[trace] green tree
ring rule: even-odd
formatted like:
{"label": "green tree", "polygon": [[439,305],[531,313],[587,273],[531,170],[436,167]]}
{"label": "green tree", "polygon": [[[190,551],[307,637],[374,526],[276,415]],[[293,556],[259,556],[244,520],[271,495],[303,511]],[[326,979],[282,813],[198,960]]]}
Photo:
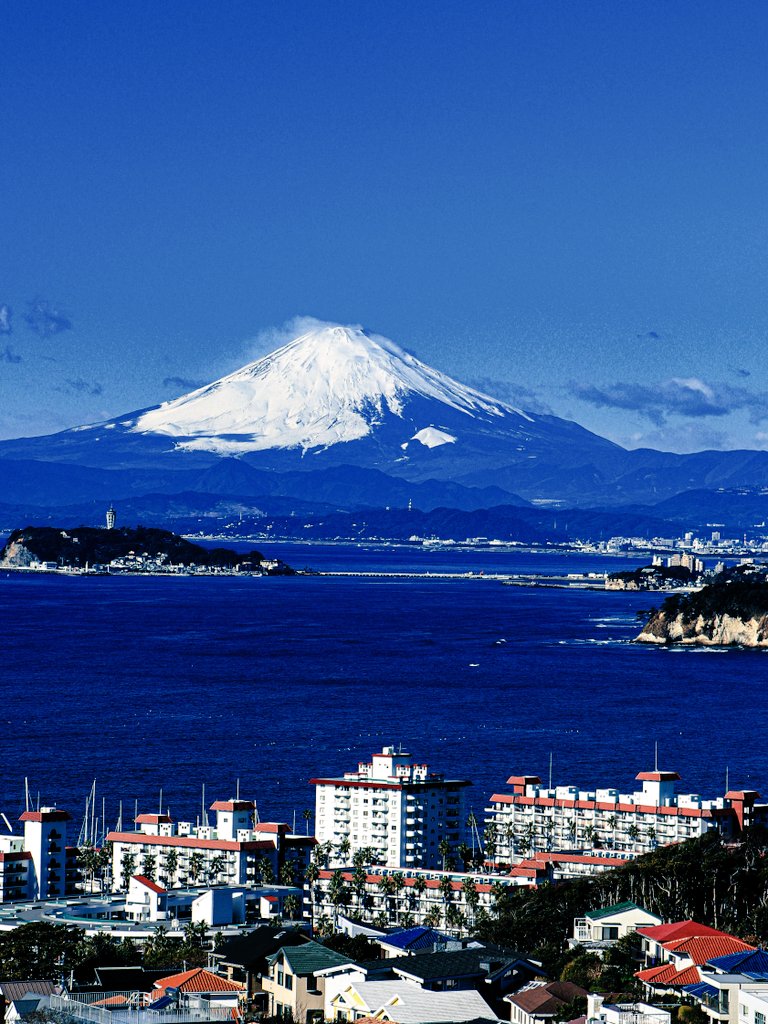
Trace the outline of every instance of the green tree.
{"label": "green tree", "polygon": [[266,857],[261,857],[256,865],[256,870],[260,884],[264,886],[274,883],[274,870],[270,859]]}
{"label": "green tree", "polygon": [[309,835],[309,823],[313,815],[312,809],[305,809],[302,813],[305,823],[305,835]]}
{"label": "green tree", "polygon": [[196,883],[203,873],[205,862],[203,855],[200,852],[196,851],[189,856],[189,865],[188,869],[190,878],[193,883]]}
{"label": "green tree", "polygon": [[344,836],[337,846],[337,850],[338,856],[342,863],[345,865],[350,854],[351,844],[348,836]]}
{"label": "green tree", "polygon": [[294,858],[286,861],[280,866],[279,877],[279,881],[281,885],[288,886],[294,886],[296,879],[296,863]]}
{"label": "green tree", "polygon": [[172,848],[165,852],[162,862],[161,869],[161,877],[167,886],[172,885],[175,878],[179,862],[179,856],[176,849]]}
{"label": "green tree", "polygon": [[448,840],[444,837],[440,839],[438,846],[438,852],[442,860],[442,869],[444,872],[447,868],[448,862],[451,855],[451,846]]}
{"label": "green tree", "polygon": [[155,880],[155,876],[157,861],[157,859],[155,855],[148,853],[144,855],[142,862],[142,872],[143,876],[153,881]]}
{"label": "green tree", "polygon": [[222,873],[224,872],[226,864],[225,859],[222,855],[217,855],[212,858],[208,866],[208,883],[213,885],[218,884]]}
{"label": "green tree", "polygon": [[128,889],[131,877],[135,874],[136,868],[136,855],[125,850],[121,859],[121,875],[122,887],[125,892]]}
{"label": "green tree", "polygon": [[301,902],[297,894],[289,893],[285,898],[283,902],[283,911],[290,920],[294,920],[299,912],[301,907]]}

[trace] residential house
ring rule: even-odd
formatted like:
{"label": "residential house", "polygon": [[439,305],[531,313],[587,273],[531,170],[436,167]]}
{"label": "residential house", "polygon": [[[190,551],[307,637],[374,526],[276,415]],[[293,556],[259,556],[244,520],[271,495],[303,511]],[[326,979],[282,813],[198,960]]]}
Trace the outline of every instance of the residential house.
{"label": "residential house", "polygon": [[423,989],[407,981],[398,980],[394,981],[367,981],[350,984],[334,998],[332,1003],[333,1019],[340,1022],[359,1021],[366,1018],[403,1024],[422,1024],[427,1021],[433,1024],[459,1024],[463,1022],[484,1020],[495,1021],[497,1017],[480,995],[474,990],[448,992],[436,992]]}
{"label": "residential house", "polygon": [[349,971],[350,965],[357,967],[351,959],[313,941],[295,946],[283,946],[268,958],[268,970],[262,981],[262,987],[268,998],[268,1015],[275,1017],[290,1017],[298,1024],[310,1024],[324,1020],[324,1003],[327,978],[338,972]]}
{"label": "residential house", "polygon": [[625,901],[620,903],[586,912],[584,916],[574,919],[573,937],[568,940],[571,947],[578,945],[597,953],[614,944],[621,938],[633,933],[642,927],[651,927],[662,924],[662,918],[647,911],[632,901]]}
{"label": "residential house", "polygon": [[577,999],[586,998],[588,994],[586,990],[570,982],[545,982],[533,981],[517,992],[506,996],[504,1000],[510,1007],[510,1021],[514,1024],[548,1024],[566,1007]]}

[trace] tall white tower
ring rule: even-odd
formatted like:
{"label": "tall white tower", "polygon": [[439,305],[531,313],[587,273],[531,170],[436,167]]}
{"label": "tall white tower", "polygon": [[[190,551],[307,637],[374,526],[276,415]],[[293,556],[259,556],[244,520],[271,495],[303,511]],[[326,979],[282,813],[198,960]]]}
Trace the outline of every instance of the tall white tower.
{"label": "tall white tower", "polygon": [[106,513],[106,527],[108,531],[114,529],[116,522],[116,512],[113,506],[111,504]]}

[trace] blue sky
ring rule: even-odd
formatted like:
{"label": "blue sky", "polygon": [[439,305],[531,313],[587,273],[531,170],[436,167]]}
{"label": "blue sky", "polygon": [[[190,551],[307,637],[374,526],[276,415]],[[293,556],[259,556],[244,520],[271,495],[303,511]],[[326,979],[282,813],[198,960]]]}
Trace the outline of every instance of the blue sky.
{"label": "blue sky", "polygon": [[768,6],[759,3],[553,2],[324,2],[67,4],[8,0],[0,12],[3,46],[0,79],[0,436],[42,433],[150,405],[235,368],[263,348],[262,333],[300,315],[364,325],[391,337],[436,367],[534,409],[549,409],[635,448],[768,447],[768,201]]}

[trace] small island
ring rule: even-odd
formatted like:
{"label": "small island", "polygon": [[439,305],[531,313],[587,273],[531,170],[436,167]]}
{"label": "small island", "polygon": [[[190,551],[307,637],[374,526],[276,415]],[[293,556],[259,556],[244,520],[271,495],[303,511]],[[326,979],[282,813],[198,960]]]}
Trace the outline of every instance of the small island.
{"label": "small island", "polygon": [[205,548],[169,531],[143,527],[99,528],[82,526],[70,529],[30,526],[13,531],[0,553],[0,569],[106,575],[117,574],[203,574],[294,575],[294,570],[278,559],[266,559],[259,550],[239,552],[223,547]]}
{"label": "small island", "polygon": [[749,563],[727,569],[717,575],[710,584],[695,592],[669,595],[658,609],[653,609],[641,632],[635,639],[640,643],[761,648],[768,647],[768,566]]}

